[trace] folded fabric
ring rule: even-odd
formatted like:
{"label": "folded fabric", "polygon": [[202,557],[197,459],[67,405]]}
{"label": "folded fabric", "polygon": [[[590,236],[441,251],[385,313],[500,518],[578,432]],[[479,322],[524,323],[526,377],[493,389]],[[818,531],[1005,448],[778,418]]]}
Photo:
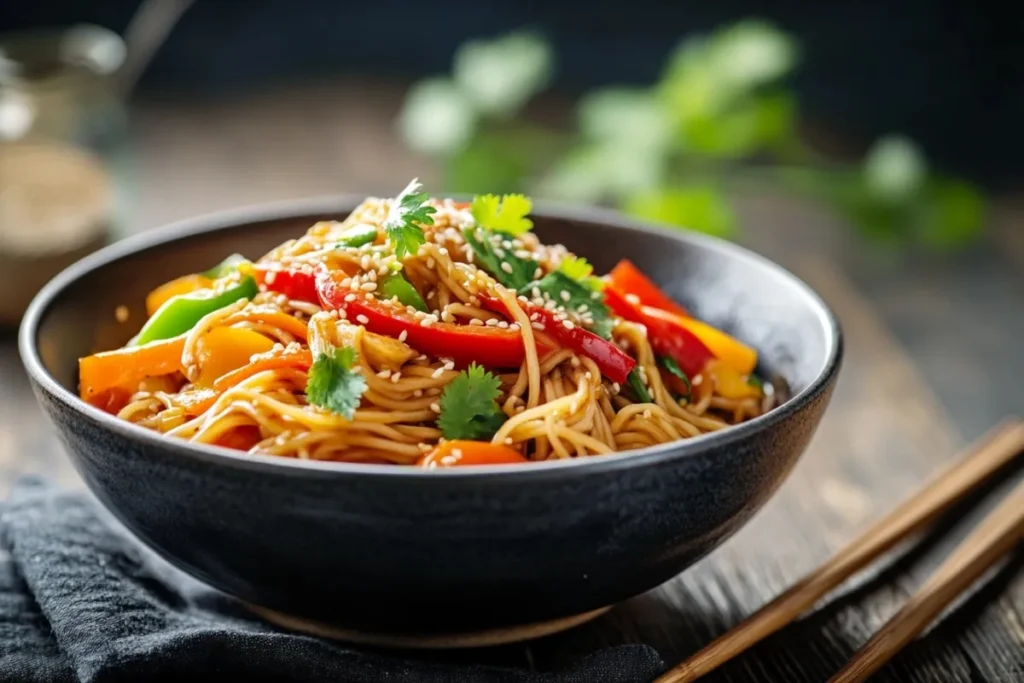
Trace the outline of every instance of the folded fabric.
{"label": "folded fabric", "polygon": [[517,683],[650,682],[664,667],[657,652],[644,645],[622,645],[594,653],[566,669],[546,672],[418,660],[415,655],[366,652],[341,644],[283,631],[254,617],[232,599],[171,568],[121,530],[87,493],[59,491],[39,478],[21,480],[0,510],[0,681],[24,683],[106,683],[118,681],[181,681],[240,674],[248,681],[435,683],[458,681]]}

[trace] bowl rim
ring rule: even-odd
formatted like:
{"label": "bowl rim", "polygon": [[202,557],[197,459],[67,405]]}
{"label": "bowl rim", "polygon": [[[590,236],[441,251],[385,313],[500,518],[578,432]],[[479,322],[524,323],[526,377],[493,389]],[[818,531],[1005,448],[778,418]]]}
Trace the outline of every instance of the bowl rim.
{"label": "bowl rim", "polygon": [[[774,276],[791,283],[804,298],[824,331],[826,350],[824,365],[810,383],[782,405],[746,422],[719,431],[603,457],[550,460],[523,465],[509,464],[427,470],[415,467],[277,458],[257,458],[228,448],[171,439],[133,423],[123,421],[83,401],[77,394],[68,390],[48,372],[39,354],[37,340],[40,323],[53,300],[82,277],[116,261],[157,246],[248,224],[350,212],[367,196],[350,193],[282,200],[204,213],[122,238],[87,255],[59,272],[34,296],[19,325],[18,342],[21,359],[31,379],[45,392],[77,414],[123,437],[157,448],[172,448],[193,459],[209,463],[271,473],[333,477],[341,476],[384,477],[415,480],[456,478],[485,479],[500,475],[501,479],[542,477],[564,472],[595,473],[662,463],[733,444],[788,419],[829,387],[841,366],[845,346],[842,329],[834,312],[811,287],[785,267],[745,247],[711,235],[675,229],[628,217],[613,209],[548,200],[535,200],[533,217],[601,224],[691,243],[768,270]],[[455,193],[444,196],[457,200],[467,198]]]}

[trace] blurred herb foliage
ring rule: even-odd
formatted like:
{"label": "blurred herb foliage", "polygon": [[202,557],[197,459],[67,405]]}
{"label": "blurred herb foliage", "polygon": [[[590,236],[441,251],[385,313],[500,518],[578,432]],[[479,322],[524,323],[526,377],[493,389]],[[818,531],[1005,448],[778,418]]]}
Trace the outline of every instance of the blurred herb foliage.
{"label": "blurred herb foliage", "polygon": [[465,43],[455,52],[451,75],[423,80],[409,89],[397,122],[408,147],[434,159],[443,171],[446,190],[470,194],[524,192],[540,197],[609,205],[646,220],[731,238],[737,236],[738,226],[731,199],[746,189],[770,187],[828,204],[872,241],[895,245],[913,243],[946,250],[969,244],[983,231],[987,201],[973,184],[931,170],[919,147],[902,135],[876,140],[859,164],[841,163],[821,157],[800,138],[797,98],[785,82],[798,66],[800,51],[795,39],[768,22],[752,19],[684,39],[668,57],[658,81],[648,87],[607,87],[587,93],[577,103],[574,128],[567,132],[535,125],[521,116],[525,106],[551,84],[555,52],[540,34],[526,31]]}

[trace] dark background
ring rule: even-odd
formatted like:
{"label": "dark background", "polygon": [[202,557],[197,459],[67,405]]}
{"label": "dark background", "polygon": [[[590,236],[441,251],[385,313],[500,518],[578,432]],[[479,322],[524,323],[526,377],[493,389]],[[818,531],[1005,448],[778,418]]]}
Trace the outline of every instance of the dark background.
{"label": "dark background", "polygon": [[[888,132],[903,132],[915,138],[937,165],[1000,190],[1021,180],[1019,159],[1024,146],[1019,124],[1024,118],[1024,24],[1011,5],[913,1],[896,3],[829,2],[817,3],[777,3],[772,7],[737,1],[631,0],[627,2],[518,2],[514,0],[454,0],[438,3],[397,0],[350,3],[327,0],[198,0],[182,19],[141,83],[142,93],[158,88],[221,96],[282,81],[336,74],[374,75],[405,78],[447,71],[454,48],[468,38],[492,36],[523,26],[546,32],[556,46],[559,65],[557,87],[571,91],[606,83],[648,82],[655,78],[668,52],[683,35],[749,16],[772,20],[803,42],[803,62],[794,83],[807,116],[856,146]],[[107,0],[99,4],[70,0],[42,0],[38,2],[5,2],[0,12],[0,30],[90,21],[121,32],[137,5],[137,0]]]}

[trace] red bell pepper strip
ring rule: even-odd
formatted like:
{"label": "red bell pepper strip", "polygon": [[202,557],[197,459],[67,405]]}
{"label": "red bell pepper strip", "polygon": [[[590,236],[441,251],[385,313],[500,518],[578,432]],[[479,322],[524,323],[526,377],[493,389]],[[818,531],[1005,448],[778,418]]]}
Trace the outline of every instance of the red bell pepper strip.
{"label": "red bell pepper strip", "polygon": [[283,294],[291,300],[295,300],[318,304],[320,301],[312,271],[297,269],[288,269],[272,264],[253,264],[251,273],[259,285],[265,285],[268,290]]}
{"label": "red bell pepper strip", "polygon": [[[563,345],[594,360],[603,376],[621,384],[626,383],[629,374],[636,365],[636,361],[614,344],[577,325],[566,327],[557,317],[555,312],[534,304],[521,304],[526,312],[532,319],[536,318],[545,327],[545,331]],[[507,307],[498,299],[486,296],[478,295],[483,305],[489,309],[510,317]]]}
{"label": "red bell pepper strip", "polygon": [[656,353],[671,357],[690,378],[701,373],[709,361],[716,357],[698,337],[670,317],[655,316],[646,311],[643,306],[630,302],[624,293],[612,284],[606,284],[604,290],[605,302],[612,312],[626,320],[647,326],[649,342]]}
{"label": "red bell pepper strip", "polygon": [[665,294],[650,280],[628,259],[622,259],[610,272],[607,279],[621,292],[637,298],[631,303],[662,309],[683,316],[689,316],[688,311]]}
{"label": "red bell pepper strip", "polygon": [[[405,332],[405,342],[421,352],[436,358],[450,358],[460,368],[475,362],[489,368],[519,368],[526,357],[521,332],[502,328],[437,322],[427,326],[420,325],[422,318],[408,314],[405,309],[376,299],[370,300],[358,293],[352,301],[347,300],[348,295],[356,292],[340,285],[335,276],[345,276],[340,272],[333,275],[325,269],[318,269],[314,278],[321,305],[326,309],[344,310],[350,320],[355,320],[372,332],[396,338]],[[538,339],[538,352],[543,355],[553,350]],[[274,282],[267,286],[273,288],[277,282],[276,277]]]}

